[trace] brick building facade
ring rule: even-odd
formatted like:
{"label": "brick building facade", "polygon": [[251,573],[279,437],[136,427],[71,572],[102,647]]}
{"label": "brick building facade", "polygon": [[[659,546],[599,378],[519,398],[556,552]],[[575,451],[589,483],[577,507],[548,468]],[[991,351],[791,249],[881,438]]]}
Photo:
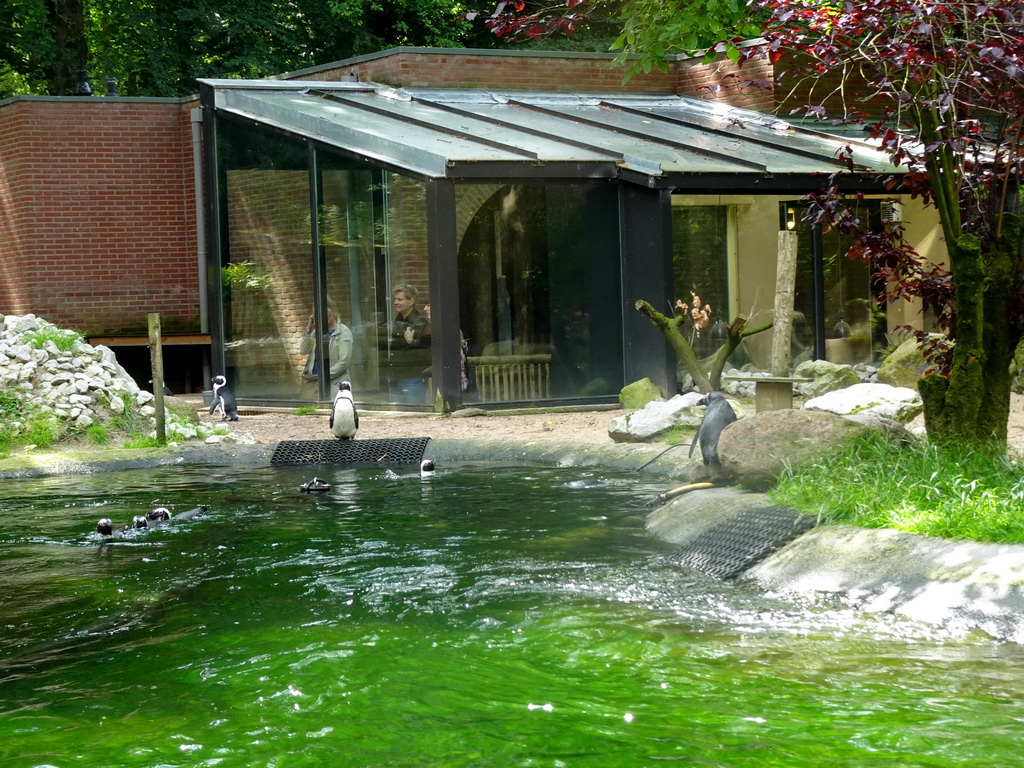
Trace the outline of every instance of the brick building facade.
{"label": "brick building facade", "polygon": [[[198,135],[192,123],[198,100],[108,97],[16,97],[0,103],[0,261],[4,278],[0,287],[0,313],[22,314],[30,312],[93,337],[137,337],[145,333],[147,312],[160,312],[166,334],[207,334],[203,290],[204,257],[199,235],[200,211],[197,201]],[[774,107],[772,92],[756,88],[738,91],[736,67],[727,61],[705,64],[698,58],[680,58],[669,62],[668,71],[637,75],[624,84],[622,68],[611,68],[608,54],[401,48],[279,76],[280,80],[338,81],[354,75],[360,80],[400,87],[478,88],[684,95],[770,112]],[[772,80],[767,62],[750,62],[741,71],[743,80]],[[186,386],[198,389],[198,375]]]}

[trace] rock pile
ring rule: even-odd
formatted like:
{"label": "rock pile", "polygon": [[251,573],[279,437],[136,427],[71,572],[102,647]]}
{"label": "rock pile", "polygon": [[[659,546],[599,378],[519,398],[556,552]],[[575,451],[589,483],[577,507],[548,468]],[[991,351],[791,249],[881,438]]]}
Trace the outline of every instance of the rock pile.
{"label": "rock pile", "polygon": [[59,328],[32,314],[22,316],[6,315],[0,325],[0,387],[15,394],[22,402],[31,402],[43,413],[52,414],[61,427],[84,429],[99,420],[104,420],[136,410],[140,416],[153,417],[152,394],[141,389],[119,364],[109,348],[91,346],[77,333]]}
{"label": "rock pile", "polygon": [[[152,393],[142,390],[118,362],[109,347],[91,345],[77,332],[60,328],[32,314],[22,316],[5,315],[0,324],[0,410],[6,421],[5,428],[16,435],[25,429],[19,418],[52,418],[59,434],[84,431],[94,424],[119,420],[139,432],[153,434],[156,412]],[[166,422],[167,438],[172,439],[205,439],[211,431],[185,421],[168,410]]]}

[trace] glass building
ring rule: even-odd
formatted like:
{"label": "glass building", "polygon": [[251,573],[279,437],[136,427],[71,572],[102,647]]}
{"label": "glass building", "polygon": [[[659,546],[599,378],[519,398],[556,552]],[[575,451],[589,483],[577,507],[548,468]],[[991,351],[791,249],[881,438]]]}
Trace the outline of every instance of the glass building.
{"label": "glass building", "polygon": [[[793,349],[843,362],[871,360],[888,327],[875,302],[869,266],[845,261],[843,243],[802,219],[799,200],[842,166],[836,152],[849,145],[860,173],[836,177],[861,193],[882,195],[875,174],[890,169],[884,155],[865,142],[818,133],[773,117],[678,96],[569,94],[390,88],[347,82],[201,80],[207,159],[213,369],[225,371],[240,401],[283,404],[331,400],[340,379],[350,380],[358,401],[388,407],[423,408],[443,406],[613,402],[624,384],[648,376],[669,393],[675,389],[675,361],[663,338],[633,306],[641,297],[666,313],[675,301],[697,295],[712,305],[715,322],[772,309],[777,230],[797,229],[800,247]],[[694,342],[700,355],[715,343],[710,332]],[[881,216],[882,202],[868,198],[865,215]]]}

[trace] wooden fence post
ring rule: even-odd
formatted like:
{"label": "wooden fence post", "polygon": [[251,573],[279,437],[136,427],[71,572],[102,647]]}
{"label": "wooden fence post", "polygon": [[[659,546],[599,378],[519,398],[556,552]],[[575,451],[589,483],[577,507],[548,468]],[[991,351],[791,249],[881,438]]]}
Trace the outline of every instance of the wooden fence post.
{"label": "wooden fence post", "polygon": [[156,426],[156,439],[161,445],[166,443],[166,434],[164,400],[164,373],[163,368],[160,313],[148,313],[149,344],[151,355],[151,376],[153,388]]}

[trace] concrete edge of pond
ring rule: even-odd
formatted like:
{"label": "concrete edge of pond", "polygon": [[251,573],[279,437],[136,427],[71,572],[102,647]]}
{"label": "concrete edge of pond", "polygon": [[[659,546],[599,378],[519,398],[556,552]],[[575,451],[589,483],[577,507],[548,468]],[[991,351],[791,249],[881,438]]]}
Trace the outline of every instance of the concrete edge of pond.
{"label": "concrete edge of pond", "polygon": [[[763,589],[784,594],[833,595],[864,611],[887,611],[958,631],[980,630],[1000,640],[1024,643],[1024,546],[949,541],[891,530],[869,530],[845,526],[820,526],[792,541],[739,576],[754,581]],[[439,463],[475,461],[639,470],[638,478],[663,478],[671,485],[686,483],[692,463],[683,450],[667,450],[665,445],[632,443],[586,446],[569,443],[431,439],[424,454]],[[0,461],[0,480],[59,474],[83,474],[167,466],[220,466],[269,467],[274,445],[206,444],[153,449],[119,449],[29,455]],[[680,545],[709,528],[745,511],[772,505],[768,496],[730,488],[715,488],[682,495],[653,510],[646,520],[649,532],[663,540]]]}
{"label": "concrete edge of pond", "polygon": [[[904,533],[889,529],[870,530],[847,526],[829,525],[812,528],[744,572],[739,578],[756,582],[760,588],[776,593],[810,596],[831,595],[841,598],[846,604],[868,612],[889,612],[958,632],[983,631],[997,640],[1024,643],[1024,547],[949,540]],[[646,521],[649,532],[680,547],[710,528],[747,510],[772,506],[769,496],[728,487],[695,491],[674,499],[651,513]]]}

